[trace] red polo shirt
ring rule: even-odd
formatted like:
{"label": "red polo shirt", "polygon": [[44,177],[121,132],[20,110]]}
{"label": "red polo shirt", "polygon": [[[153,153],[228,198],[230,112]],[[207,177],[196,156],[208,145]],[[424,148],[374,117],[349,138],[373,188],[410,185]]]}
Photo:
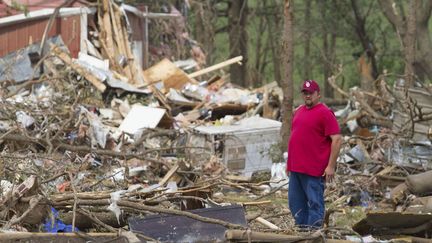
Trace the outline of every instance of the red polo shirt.
{"label": "red polo shirt", "polygon": [[291,135],[289,140],[288,149],[287,170],[290,171],[302,173],[312,176],[322,176],[328,164],[331,150],[331,140],[330,135],[340,134],[339,126],[336,118],[333,112],[325,105],[319,102],[318,104],[309,109],[304,105],[300,106],[295,112],[292,122]]}

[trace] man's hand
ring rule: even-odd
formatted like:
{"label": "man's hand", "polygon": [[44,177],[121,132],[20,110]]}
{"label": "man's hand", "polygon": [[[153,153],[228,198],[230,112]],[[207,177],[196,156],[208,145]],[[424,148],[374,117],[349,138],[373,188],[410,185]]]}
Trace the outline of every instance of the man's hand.
{"label": "man's hand", "polygon": [[337,157],[338,157],[342,141],[342,138],[340,134],[336,134],[334,135],[330,135],[331,141],[332,139],[331,147],[331,151],[329,161],[327,166],[324,172],[323,176],[325,176],[326,182],[330,183],[334,180],[336,164]]}
{"label": "man's hand", "polygon": [[324,172],[323,177],[324,175],[327,183],[331,183],[334,179],[335,173],[335,169],[333,167],[329,166],[327,166]]}

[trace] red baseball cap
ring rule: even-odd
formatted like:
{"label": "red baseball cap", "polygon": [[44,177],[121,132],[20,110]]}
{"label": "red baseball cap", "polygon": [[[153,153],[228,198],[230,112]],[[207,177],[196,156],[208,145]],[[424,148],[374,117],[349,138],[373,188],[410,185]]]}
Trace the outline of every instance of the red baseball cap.
{"label": "red baseball cap", "polygon": [[313,93],[314,91],[318,91],[319,93],[320,89],[320,88],[317,82],[313,80],[305,80],[302,86],[301,92],[307,91]]}

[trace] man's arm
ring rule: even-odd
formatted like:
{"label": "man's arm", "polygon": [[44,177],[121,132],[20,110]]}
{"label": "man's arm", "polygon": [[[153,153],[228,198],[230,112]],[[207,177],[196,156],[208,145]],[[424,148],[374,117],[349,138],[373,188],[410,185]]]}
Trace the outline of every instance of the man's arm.
{"label": "man's arm", "polygon": [[336,160],[337,160],[342,142],[342,138],[340,134],[336,134],[334,135],[330,135],[331,141],[332,139],[331,147],[331,151],[328,165],[325,170],[323,176],[327,177],[326,178],[326,181],[329,182],[333,181],[336,167]]}

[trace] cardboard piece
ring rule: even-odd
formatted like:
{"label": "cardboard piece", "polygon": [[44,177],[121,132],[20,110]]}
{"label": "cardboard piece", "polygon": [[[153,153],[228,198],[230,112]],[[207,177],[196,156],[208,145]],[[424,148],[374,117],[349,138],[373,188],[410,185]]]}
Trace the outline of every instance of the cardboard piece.
{"label": "cardboard piece", "polygon": [[158,125],[165,113],[165,109],[148,107],[138,105],[134,105],[121,124],[119,128],[122,131],[126,133],[133,134],[144,128],[154,128]]}
{"label": "cardboard piece", "polygon": [[143,72],[144,77],[148,84],[152,84],[159,81],[163,81],[164,87],[164,91],[168,91],[171,88],[179,90],[183,88],[186,83],[197,83],[189,77],[186,73],[180,69],[173,63],[166,58],[161,61]]}

